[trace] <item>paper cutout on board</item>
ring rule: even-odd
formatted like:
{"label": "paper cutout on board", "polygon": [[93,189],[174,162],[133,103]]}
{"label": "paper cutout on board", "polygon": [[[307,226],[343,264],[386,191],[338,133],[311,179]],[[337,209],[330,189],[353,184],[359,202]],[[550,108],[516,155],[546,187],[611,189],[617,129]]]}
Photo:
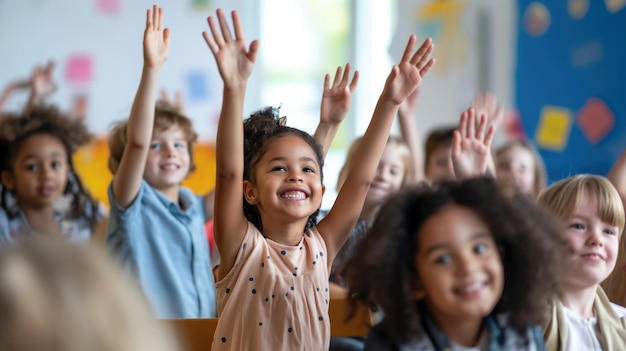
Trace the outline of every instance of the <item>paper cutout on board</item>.
{"label": "paper cutout on board", "polygon": [[615,123],[615,116],[609,107],[601,100],[597,98],[590,98],[581,109],[578,113],[577,124],[590,144],[594,145],[603,140],[614,127]]}
{"label": "paper cutout on board", "polygon": [[543,3],[539,2],[532,2],[527,8],[524,15],[523,22],[523,26],[527,33],[532,36],[542,36],[548,29],[550,25],[551,20],[551,16],[549,11]]}
{"label": "paper cutout on board", "polygon": [[197,9],[206,9],[210,7],[211,3],[211,1],[209,0],[191,0],[192,2],[193,7]]}
{"label": "paper cutout on board", "polygon": [[202,71],[197,71],[188,73],[187,78],[187,96],[189,97],[189,101],[192,102],[203,101],[209,98],[209,91],[208,78],[206,73]]}
{"label": "paper cutout on board", "polygon": [[607,8],[607,9],[610,13],[614,14],[618,12],[623,9],[626,5],[626,0],[605,0],[605,4]]}
{"label": "paper cutout on board", "polygon": [[121,0],[96,0],[97,4],[97,10],[102,13],[115,14],[120,12],[121,4]]}
{"label": "paper cutout on board", "polygon": [[524,128],[522,121],[520,117],[519,111],[515,110],[511,110],[506,113],[504,119],[502,123],[504,132],[509,140],[520,141],[527,139],[527,134]]}
{"label": "paper cutout on board", "polygon": [[575,49],[572,51],[571,60],[572,66],[576,68],[580,68],[587,67],[600,62],[604,59],[604,44],[600,41],[593,41],[584,44],[580,47]]}
{"label": "paper cutout on board", "polygon": [[553,106],[544,106],[541,110],[541,115],[535,136],[535,140],[538,146],[542,148],[554,151],[560,151],[564,150],[568,143],[572,122],[572,114],[570,110],[565,108]]}
{"label": "paper cutout on board", "polygon": [[91,82],[92,78],[92,72],[93,64],[91,56],[86,54],[79,55],[74,55],[69,57],[66,63],[66,78],[69,83],[83,84],[87,84]]}
{"label": "paper cutout on board", "polygon": [[576,20],[582,19],[587,13],[589,8],[589,0],[568,0],[567,6],[568,12],[571,17]]}

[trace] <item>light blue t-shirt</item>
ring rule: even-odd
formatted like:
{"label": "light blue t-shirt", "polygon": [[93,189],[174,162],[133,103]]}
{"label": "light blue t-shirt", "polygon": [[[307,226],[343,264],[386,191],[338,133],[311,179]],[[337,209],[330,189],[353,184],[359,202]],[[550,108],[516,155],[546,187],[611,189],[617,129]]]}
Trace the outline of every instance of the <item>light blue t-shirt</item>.
{"label": "light blue t-shirt", "polygon": [[111,183],[107,192],[111,206],[107,232],[107,246],[138,279],[148,299],[157,318],[203,318],[216,317],[217,312],[214,281],[211,268],[208,244],[204,230],[204,210],[203,201],[199,200],[190,190],[180,186],[179,197],[180,206],[169,199],[142,180],[139,192],[129,207],[124,209],[115,201]]}
{"label": "light blue t-shirt", "polygon": [[[11,217],[5,210],[0,209],[0,249],[12,246],[17,239],[29,235],[32,231],[25,214],[20,209],[16,207]],[[89,222],[85,218],[69,219],[65,219],[62,213],[56,212],[55,216],[61,230],[66,236],[66,241],[74,243],[86,243],[90,241],[92,234],[92,229]]]}

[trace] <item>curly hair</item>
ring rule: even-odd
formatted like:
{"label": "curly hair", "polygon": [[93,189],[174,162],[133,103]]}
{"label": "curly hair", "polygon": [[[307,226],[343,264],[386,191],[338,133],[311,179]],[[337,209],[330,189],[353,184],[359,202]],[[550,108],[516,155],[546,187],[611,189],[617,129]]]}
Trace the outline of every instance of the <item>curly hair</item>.
{"label": "curly hair", "polygon": [[559,257],[557,248],[563,244],[560,229],[551,215],[540,209],[525,196],[518,194],[512,197],[506,196],[492,178],[477,178],[458,182],[446,181],[436,186],[420,185],[411,187],[389,198],[383,206],[371,229],[361,242],[346,266],[344,274],[349,285],[352,314],[358,303],[380,307],[385,314],[385,329],[389,336],[395,340],[406,341],[422,333],[422,320],[416,302],[416,293],[421,286],[415,263],[415,257],[419,249],[419,230],[430,216],[452,204],[471,209],[480,217],[489,228],[500,251],[504,275],[504,287],[502,295],[494,308],[493,313],[508,313],[511,325],[521,331],[533,324],[538,324],[544,319],[548,298],[557,292],[557,277]]}
{"label": "curly hair", "polygon": [[[193,127],[192,121],[186,116],[182,114],[173,106],[160,100],[156,105],[155,110],[154,129],[163,131],[175,126],[179,127],[183,132],[186,138],[188,151],[190,158],[190,165],[189,172],[193,172],[196,168],[193,156],[193,145],[197,140],[198,136]],[[112,126],[108,141],[109,150],[108,167],[112,174],[116,173],[120,164],[124,150],[127,144],[127,131],[128,121],[124,120],[116,123]]]}
{"label": "curly hair", "polygon": [[[92,229],[94,229],[99,217],[98,203],[84,186],[74,167],[72,156],[78,148],[91,142],[92,136],[82,122],[60,111],[57,107],[49,105],[38,105],[30,108],[19,114],[7,113],[0,116],[0,163],[1,171],[7,171],[12,172],[13,163],[24,141],[34,135],[45,134],[55,137],[61,142],[65,149],[69,168],[67,185],[63,193],[71,195],[71,206],[68,215],[69,219],[86,218]],[[6,211],[9,216],[15,216],[16,214],[9,204],[8,198],[10,191],[3,186],[0,195],[0,206]]]}
{"label": "curly hair", "polygon": [[[304,131],[294,128],[286,126],[286,117],[279,117],[279,108],[267,107],[263,109],[255,112],[245,120],[243,125],[244,131],[244,168],[243,181],[247,180],[254,184],[255,182],[255,168],[257,164],[266,152],[271,142],[276,139],[284,136],[291,135],[299,137],[307,143],[313,150],[320,168],[320,175],[322,183],[323,181],[323,151],[322,147],[314,137]],[[263,230],[262,221],[258,209],[255,205],[248,203],[244,196],[243,207],[243,211],[246,218],[258,228],[259,232]],[[313,227],[317,224],[318,209],[310,216],[305,228],[306,229]]]}

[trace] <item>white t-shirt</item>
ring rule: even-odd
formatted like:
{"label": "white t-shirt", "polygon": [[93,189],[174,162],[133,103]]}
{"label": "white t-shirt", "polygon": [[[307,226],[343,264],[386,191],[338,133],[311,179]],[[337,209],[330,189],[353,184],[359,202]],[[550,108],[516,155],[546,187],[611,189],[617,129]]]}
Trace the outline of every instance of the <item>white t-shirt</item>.
{"label": "white t-shirt", "polygon": [[[585,319],[578,316],[572,311],[563,305],[563,307],[568,325],[568,338],[565,350],[570,351],[586,350],[591,351],[603,351],[601,345],[600,340],[601,336],[596,317]],[[626,308],[612,303],[611,304],[615,312],[620,316],[626,317]]]}

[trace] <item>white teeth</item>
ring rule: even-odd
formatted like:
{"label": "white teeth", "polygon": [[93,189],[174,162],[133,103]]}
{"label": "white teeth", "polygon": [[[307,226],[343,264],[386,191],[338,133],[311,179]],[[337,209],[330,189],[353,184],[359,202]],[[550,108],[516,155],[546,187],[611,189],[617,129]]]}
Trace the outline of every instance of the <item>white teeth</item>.
{"label": "white teeth", "polygon": [[178,168],[176,165],[172,164],[167,164],[161,167],[164,169],[167,170],[174,170]]}
{"label": "white teeth", "polygon": [[289,199],[304,199],[306,198],[306,194],[304,192],[296,191],[289,191],[291,192],[287,192],[281,195],[282,198]]}
{"label": "white teeth", "polygon": [[478,290],[482,287],[483,284],[478,282],[471,285],[464,287],[461,289],[460,290],[461,293],[472,293]]}

